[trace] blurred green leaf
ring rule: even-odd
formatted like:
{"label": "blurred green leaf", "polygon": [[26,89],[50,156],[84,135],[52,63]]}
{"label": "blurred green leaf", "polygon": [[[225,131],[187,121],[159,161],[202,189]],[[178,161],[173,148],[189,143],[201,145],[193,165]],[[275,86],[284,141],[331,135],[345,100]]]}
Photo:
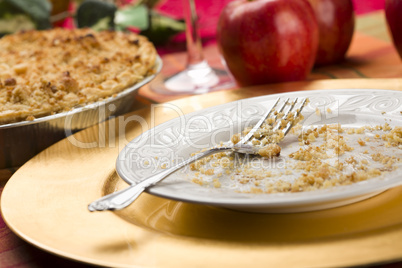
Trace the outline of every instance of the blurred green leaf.
{"label": "blurred green leaf", "polygon": [[141,4],[139,5],[132,5],[119,10],[116,12],[115,21],[116,26],[120,29],[124,29],[128,27],[133,26],[141,30],[145,30],[149,28],[148,8]]}
{"label": "blurred green leaf", "polygon": [[6,14],[21,13],[21,11],[17,8],[11,4],[7,2],[4,0],[0,0],[0,17],[4,17]]}
{"label": "blurred green leaf", "polygon": [[8,13],[0,17],[0,36],[4,35],[5,34],[9,34],[23,30],[29,30],[36,29],[36,26],[32,19],[27,15],[21,13],[15,14]]}
{"label": "blurred green leaf", "polygon": [[101,31],[110,29],[110,17],[106,17],[102,19],[101,19],[95,24],[91,26],[92,29],[96,31]]}
{"label": "blurred green leaf", "polygon": [[141,34],[146,36],[156,45],[160,45],[164,44],[174,35],[185,30],[185,22],[177,20],[161,14],[153,10],[151,10],[144,5],[144,0],[140,4],[132,5],[128,7],[121,9],[116,12],[115,23],[117,30],[124,30],[130,27],[135,27],[141,30]]}
{"label": "blurred green leaf", "polygon": [[172,18],[162,15],[152,10],[150,18],[151,18],[150,24],[150,28],[149,28],[141,33],[146,36],[156,45],[162,45],[166,43],[172,36],[185,30],[185,25],[184,21],[180,20],[176,20]]}
{"label": "blurred green leaf", "polygon": [[49,1],[45,0],[0,0],[0,13],[13,13],[11,14],[22,13],[28,15],[35,23],[38,29],[46,29],[51,27],[50,18],[51,5]]}
{"label": "blurred green leaf", "polygon": [[77,24],[79,28],[87,27],[91,27],[97,24],[101,19],[109,18],[109,23],[108,28],[114,28],[114,21],[115,15],[117,8],[114,4],[110,3],[103,2],[96,0],[86,0],[79,6],[77,12],[76,16]]}
{"label": "blurred green leaf", "polygon": [[185,22],[182,20],[176,20],[170,17],[163,15],[162,15],[155,11],[151,11],[151,24],[155,27],[169,28],[174,31],[180,32],[185,30]]}

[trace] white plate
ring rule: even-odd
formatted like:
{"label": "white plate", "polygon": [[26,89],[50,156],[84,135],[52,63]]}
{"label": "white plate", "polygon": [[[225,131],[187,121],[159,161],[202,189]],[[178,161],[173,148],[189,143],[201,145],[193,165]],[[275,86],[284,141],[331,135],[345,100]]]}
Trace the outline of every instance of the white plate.
{"label": "white plate", "polygon": [[[310,102],[303,112],[305,119],[303,126],[319,126],[325,124],[338,123],[347,128],[357,128],[368,125],[372,126],[388,124],[392,126],[402,126],[402,93],[398,91],[361,89],[323,90],[298,92],[265,96],[247,99],[213,107],[182,116],[155,127],[133,140],[120,152],[116,165],[117,172],[122,179],[131,184],[142,180],[148,176],[160,171],[163,165],[171,166],[175,162],[188,157],[192,153],[212,146],[222,141],[227,141],[233,134],[237,133],[246,126],[253,124],[266,110],[270,108],[278,97],[285,98],[308,97]],[[402,183],[402,179],[397,170],[379,178],[375,178],[345,186],[340,186],[322,190],[294,193],[257,194],[239,193],[230,183],[219,188],[204,186],[194,183],[187,176],[192,172],[189,168],[184,168],[147,190],[151,194],[175,200],[218,206],[239,210],[258,212],[295,212],[319,210],[340,206],[363,200]],[[294,151],[298,141],[289,134],[282,143],[282,157],[288,157],[288,152]],[[371,147],[369,151],[378,150],[390,153],[397,156],[402,156],[402,150],[398,148],[377,148]],[[320,114],[315,113],[318,107]],[[361,151],[356,150],[356,156]]]}

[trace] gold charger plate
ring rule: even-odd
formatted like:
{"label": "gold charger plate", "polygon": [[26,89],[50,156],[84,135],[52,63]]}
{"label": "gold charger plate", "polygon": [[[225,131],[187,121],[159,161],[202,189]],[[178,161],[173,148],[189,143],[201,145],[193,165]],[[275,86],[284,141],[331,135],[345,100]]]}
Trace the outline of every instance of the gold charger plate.
{"label": "gold charger plate", "polygon": [[[402,187],[394,188],[365,201],[338,208],[314,212],[287,214],[255,214],[173,201],[152,196],[145,193],[134,203],[123,211],[91,213],[87,211],[87,205],[100,196],[127,186],[116,174],[114,168],[117,154],[130,140],[149,128],[176,116],[176,112],[171,105],[163,105],[120,117],[78,133],[52,146],[35,157],[18,170],[8,182],[2,194],[1,205],[3,217],[8,225],[17,235],[40,248],[60,256],[91,264],[119,267],[244,267],[251,264],[255,267],[320,267],[349,266],[402,260]],[[251,95],[242,91],[213,93],[213,99],[210,94],[177,102],[185,113],[201,108],[256,94],[258,87]],[[218,100],[212,104],[211,99]]]}

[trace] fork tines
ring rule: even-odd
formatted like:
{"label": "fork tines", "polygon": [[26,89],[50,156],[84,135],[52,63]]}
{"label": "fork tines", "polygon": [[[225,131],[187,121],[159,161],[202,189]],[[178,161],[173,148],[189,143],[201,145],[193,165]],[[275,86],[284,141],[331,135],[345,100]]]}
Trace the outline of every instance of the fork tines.
{"label": "fork tines", "polygon": [[[285,136],[294,125],[296,123],[300,121],[299,118],[301,112],[305,106],[307,102],[307,98],[302,99],[300,102],[298,97],[292,102],[289,103],[289,97],[283,103],[279,109],[279,110],[275,112],[274,120],[270,122],[273,127],[273,131],[275,132],[279,130],[283,130],[282,131]],[[285,106],[289,105],[289,109]],[[285,107],[286,109],[284,113]]]}
{"label": "fork tines", "polygon": [[[299,116],[307,101],[307,99],[302,99],[301,103],[297,109],[295,108],[298,103],[299,101],[297,97],[293,102],[289,103],[289,98],[286,99],[278,110],[274,110],[280,101],[279,97],[275,102],[271,109],[264,114],[258,122],[254,126],[237,144],[243,144],[250,140],[254,135],[261,127],[264,123],[268,124],[272,127],[272,131],[275,132],[281,130],[283,133],[282,138],[286,135],[294,124],[294,123],[299,121]],[[291,106],[287,109],[286,107],[287,105]],[[295,109],[297,110],[294,112]],[[287,110],[284,112],[282,111]]]}

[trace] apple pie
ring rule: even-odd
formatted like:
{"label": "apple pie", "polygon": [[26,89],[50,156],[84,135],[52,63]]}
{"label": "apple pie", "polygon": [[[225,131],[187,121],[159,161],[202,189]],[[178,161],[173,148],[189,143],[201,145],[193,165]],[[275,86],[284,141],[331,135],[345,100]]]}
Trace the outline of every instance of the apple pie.
{"label": "apple pie", "polygon": [[90,29],[77,29],[71,30],[58,28],[44,31],[26,31],[3,37],[0,41],[0,124],[4,124],[27,120],[70,110],[75,107],[84,105],[110,97],[137,83],[154,72],[154,68],[157,55],[155,47],[147,38],[136,34],[111,31],[96,32]]}

